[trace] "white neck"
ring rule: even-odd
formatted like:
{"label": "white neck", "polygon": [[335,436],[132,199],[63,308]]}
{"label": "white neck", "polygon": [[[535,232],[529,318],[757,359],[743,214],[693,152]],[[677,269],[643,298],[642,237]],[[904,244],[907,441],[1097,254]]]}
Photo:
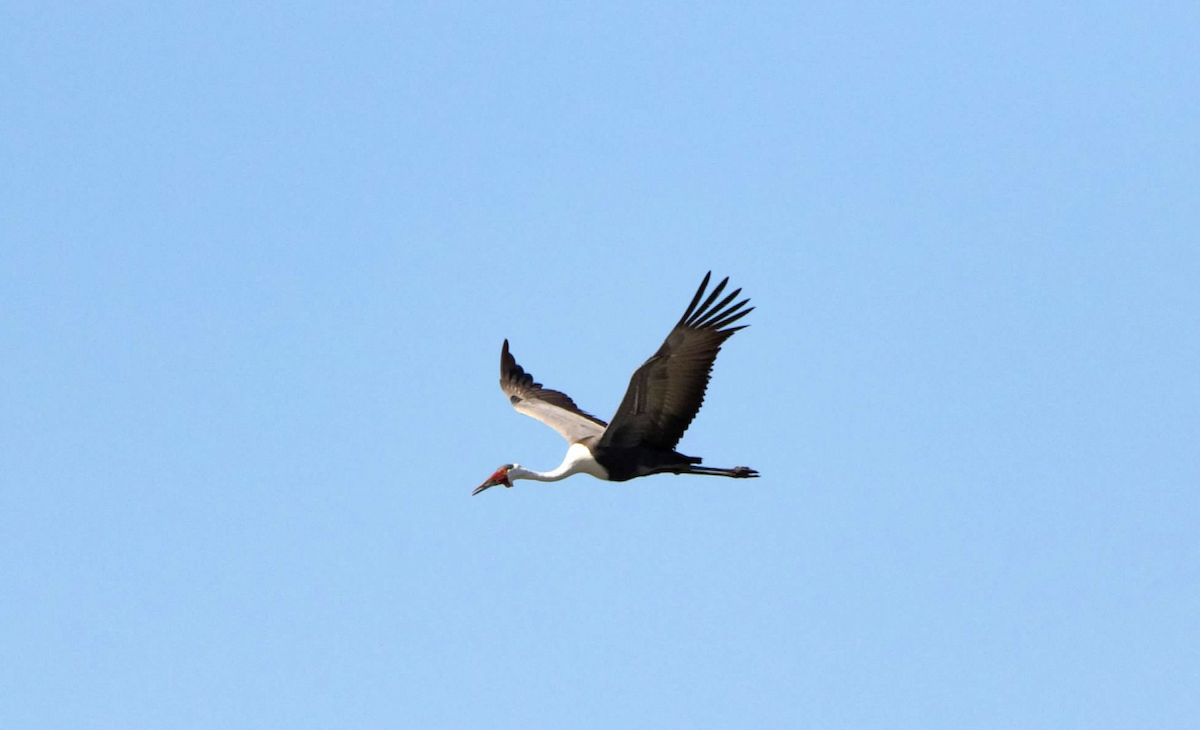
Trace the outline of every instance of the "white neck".
{"label": "white neck", "polygon": [[556,469],[546,472],[539,472],[516,465],[508,471],[510,481],[524,479],[548,482],[558,481],[578,473],[587,473],[602,479],[608,479],[607,471],[593,458],[590,450],[581,444],[571,444],[563,461]]}

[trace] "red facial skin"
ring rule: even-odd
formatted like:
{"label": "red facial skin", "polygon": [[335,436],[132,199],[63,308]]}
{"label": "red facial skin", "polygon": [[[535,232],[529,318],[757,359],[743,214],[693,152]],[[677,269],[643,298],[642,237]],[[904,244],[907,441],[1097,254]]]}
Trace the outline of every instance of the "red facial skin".
{"label": "red facial skin", "polygon": [[498,484],[502,484],[510,488],[512,484],[508,477],[508,469],[502,468],[496,471],[482,484],[471,493],[476,495]]}

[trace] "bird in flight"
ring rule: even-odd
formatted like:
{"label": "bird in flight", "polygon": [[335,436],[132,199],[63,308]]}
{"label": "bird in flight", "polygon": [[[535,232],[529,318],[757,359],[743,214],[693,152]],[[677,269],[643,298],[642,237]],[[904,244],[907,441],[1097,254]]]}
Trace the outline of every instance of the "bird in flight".
{"label": "bird in flight", "polygon": [[474,496],[495,485],[513,486],[515,480],[558,481],[574,474],[585,473],[606,481],[622,481],[661,473],[705,475],[738,478],[758,477],[758,472],[748,467],[721,468],[701,466],[702,458],[680,454],[675,448],[701,407],[714,361],[723,343],[745,325],[730,327],[755,308],[744,308],[749,298],[730,305],[742,290],[738,288],[714,305],[729,281],[726,277],[704,298],[712,272],[707,273],[693,299],[660,348],[633,375],[623,400],[609,424],[581,410],[567,394],[546,388],[514,361],[506,339],[501,350],[500,385],[515,409],[552,427],[570,443],[561,466],[548,472],[538,472],[514,463],[502,465],[472,492]]}

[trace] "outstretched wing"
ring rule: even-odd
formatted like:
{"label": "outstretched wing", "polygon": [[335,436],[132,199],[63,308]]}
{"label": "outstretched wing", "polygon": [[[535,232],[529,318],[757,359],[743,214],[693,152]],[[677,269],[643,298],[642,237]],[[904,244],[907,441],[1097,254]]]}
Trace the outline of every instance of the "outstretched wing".
{"label": "outstretched wing", "polygon": [[621,447],[643,446],[665,450],[674,449],[701,407],[713,364],[722,344],[735,332],[746,326],[729,327],[754,309],[744,307],[749,299],[729,305],[742,290],[738,288],[715,305],[713,304],[727,286],[728,278],[722,280],[700,306],[711,276],[711,271],[705,277],[686,311],[657,352],[634,373],[625,396],[600,444]]}
{"label": "outstretched wing", "polygon": [[570,397],[559,391],[545,388],[520,366],[516,362],[509,350],[509,342],[505,340],[502,348],[500,372],[500,385],[515,409],[519,412],[539,420],[557,431],[570,443],[574,444],[586,438],[599,435],[605,430],[605,422],[579,409]]}

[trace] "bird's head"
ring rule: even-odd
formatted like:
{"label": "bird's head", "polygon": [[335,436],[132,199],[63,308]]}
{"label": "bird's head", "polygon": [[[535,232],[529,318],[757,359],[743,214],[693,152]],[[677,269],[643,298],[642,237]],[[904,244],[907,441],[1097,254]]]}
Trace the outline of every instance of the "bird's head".
{"label": "bird's head", "polygon": [[476,495],[489,488],[502,483],[505,487],[512,487],[512,482],[510,478],[509,472],[517,467],[515,464],[507,464],[499,467],[492,475],[473,491],[472,495]]}

